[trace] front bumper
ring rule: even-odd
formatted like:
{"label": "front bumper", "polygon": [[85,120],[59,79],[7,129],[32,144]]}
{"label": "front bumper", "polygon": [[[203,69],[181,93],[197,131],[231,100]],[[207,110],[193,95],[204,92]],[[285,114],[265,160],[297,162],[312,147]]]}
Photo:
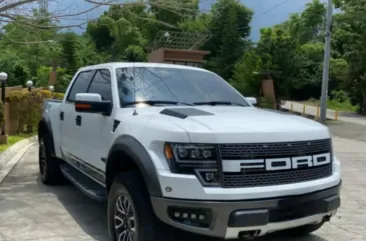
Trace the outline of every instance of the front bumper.
{"label": "front bumper", "polygon": [[[243,232],[250,231],[255,232],[257,236],[262,236],[268,233],[314,223],[322,222],[326,217],[333,216],[340,206],[340,195],[341,181],[337,186],[324,190],[302,195],[290,196],[267,199],[261,199],[246,201],[228,201],[224,202],[214,201],[196,201],[151,197],[152,204],[156,215],[164,222],[175,227],[186,231],[204,235],[228,239],[235,239],[241,236]],[[195,221],[201,214],[205,216],[201,221]],[[183,214],[187,214],[189,218],[182,218]],[[174,215],[180,213],[179,219]]]}

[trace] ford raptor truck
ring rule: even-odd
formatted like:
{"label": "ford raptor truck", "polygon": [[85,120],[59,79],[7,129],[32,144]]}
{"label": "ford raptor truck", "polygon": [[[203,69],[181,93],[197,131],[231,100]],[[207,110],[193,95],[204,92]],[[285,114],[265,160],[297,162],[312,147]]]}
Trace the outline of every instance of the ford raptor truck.
{"label": "ford raptor truck", "polygon": [[53,185],[67,181],[72,183],[85,194],[94,199],[107,202],[107,219],[110,238],[114,241],[172,241],[178,233],[189,235],[201,235],[224,239],[254,238],[275,232],[285,235],[306,235],[318,229],[335,215],[340,205],[340,162],[334,155],[331,136],[326,126],[302,117],[256,108],[256,98],[245,98],[227,82],[214,73],[200,68],[168,64],[146,63],[106,63],[80,68],[73,78],[62,101],[50,100],[44,103],[43,116],[38,126],[40,175],[44,184]]}

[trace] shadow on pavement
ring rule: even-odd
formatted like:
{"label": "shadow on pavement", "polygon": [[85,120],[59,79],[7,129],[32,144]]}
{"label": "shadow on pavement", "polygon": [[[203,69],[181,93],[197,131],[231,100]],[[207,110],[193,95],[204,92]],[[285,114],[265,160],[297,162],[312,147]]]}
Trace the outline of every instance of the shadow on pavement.
{"label": "shadow on pavement", "polygon": [[70,215],[75,222],[73,223],[78,225],[87,235],[98,241],[110,241],[108,236],[107,223],[106,209],[107,209],[106,203],[97,202],[87,197],[83,194],[75,187],[70,183],[66,183],[60,186],[47,186],[43,184],[39,178],[37,178],[37,183],[40,187],[46,191],[55,195],[60,203],[64,208]]}

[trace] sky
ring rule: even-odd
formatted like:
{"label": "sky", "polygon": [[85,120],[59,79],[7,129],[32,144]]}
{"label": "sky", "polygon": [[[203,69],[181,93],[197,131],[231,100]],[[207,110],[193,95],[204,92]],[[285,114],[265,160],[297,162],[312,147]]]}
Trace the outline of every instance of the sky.
{"label": "sky", "polygon": [[[252,30],[251,37],[253,41],[257,41],[259,38],[259,32],[261,28],[265,27],[269,27],[273,25],[278,24],[288,19],[289,15],[292,13],[301,12],[304,10],[306,3],[312,2],[312,0],[288,0],[286,3],[285,0],[241,0],[241,2],[254,11],[254,16],[251,24]],[[278,5],[278,7],[274,7]]]}
{"label": "sky", "polygon": [[[267,27],[280,23],[286,20],[291,13],[300,12],[304,9],[306,4],[313,0],[241,0],[241,2],[254,11],[253,19],[251,25],[252,28],[251,39],[256,42],[259,38],[259,34],[260,28]],[[70,13],[74,13],[83,11],[93,6],[81,0],[63,0],[62,6],[60,6],[59,2],[50,2],[49,10],[65,14],[65,10]],[[61,22],[64,24],[71,25],[80,23],[92,19],[97,18],[108,7],[101,7],[85,14],[75,17],[66,19]],[[201,9],[208,10],[213,2],[216,2],[213,0],[200,0],[201,4]],[[78,33],[82,33],[84,29],[78,28],[72,30]],[[324,2],[325,0],[320,0]]]}

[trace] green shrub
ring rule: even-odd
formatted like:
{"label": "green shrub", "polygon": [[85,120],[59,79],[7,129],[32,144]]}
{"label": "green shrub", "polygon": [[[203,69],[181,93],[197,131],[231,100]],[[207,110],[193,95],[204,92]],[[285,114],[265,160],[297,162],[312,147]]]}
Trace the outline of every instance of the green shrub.
{"label": "green shrub", "polygon": [[[64,94],[60,93],[53,93],[48,90],[35,90],[29,91],[26,89],[22,89],[24,90],[10,92],[9,96],[7,99],[10,105],[12,119],[19,122],[17,133],[23,132],[25,127],[27,127],[29,131],[33,131],[36,126],[41,118],[43,105],[44,100],[49,99],[62,99]],[[30,126],[32,130],[29,130]]]}
{"label": "green shrub", "polygon": [[261,97],[259,100],[258,107],[263,108],[269,109],[273,109],[274,107],[274,101],[272,99],[264,97]]}
{"label": "green shrub", "polygon": [[338,110],[342,111],[357,112],[359,107],[357,106],[353,106],[350,99],[348,95],[345,91],[341,90],[336,91],[335,89],[334,91],[332,91],[330,96],[331,98],[327,100],[327,107],[330,109]]}

